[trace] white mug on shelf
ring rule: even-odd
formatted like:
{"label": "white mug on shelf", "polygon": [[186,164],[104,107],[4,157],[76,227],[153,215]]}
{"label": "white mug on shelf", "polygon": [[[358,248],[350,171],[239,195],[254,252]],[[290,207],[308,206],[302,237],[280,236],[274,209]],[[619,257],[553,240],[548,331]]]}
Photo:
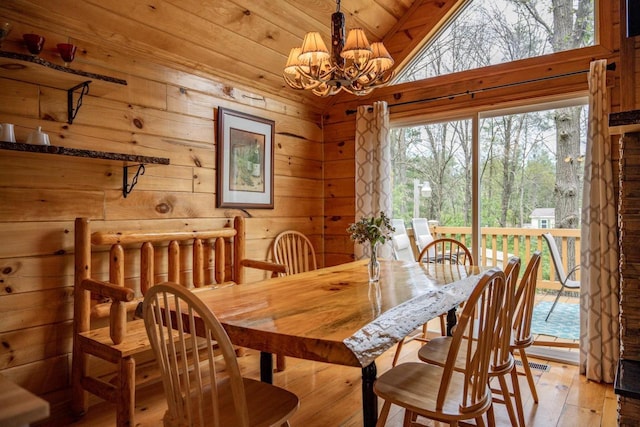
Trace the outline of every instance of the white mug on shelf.
{"label": "white mug on shelf", "polygon": [[38,126],[37,130],[30,133],[27,138],[26,143],[36,145],[50,145],[50,142],[48,134],[42,132],[41,128],[42,127]]}
{"label": "white mug on shelf", "polygon": [[14,124],[4,123],[0,125],[0,141],[11,142],[16,142],[14,131]]}

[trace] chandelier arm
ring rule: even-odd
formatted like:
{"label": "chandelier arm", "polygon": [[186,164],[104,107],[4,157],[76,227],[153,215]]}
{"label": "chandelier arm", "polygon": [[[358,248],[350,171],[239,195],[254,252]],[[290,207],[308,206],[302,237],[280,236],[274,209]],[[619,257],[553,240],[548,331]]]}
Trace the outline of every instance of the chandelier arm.
{"label": "chandelier arm", "polygon": [[291,87],[295,89],[301,89],[310,90],[315,88],[324,83],[323,82],[308,78],[307,76],[303,75],[300,77],[294,79],[284,74],[284,78],[286,83]]}
{"label": "chandelier arm", "polygon": [[296,71],[307,79],[316,82],[319,84],[329,81],[331,78],[335,69],[335,67],[330,68],[327,72],[311,73],[307,72],[301,67],[296,65]]}

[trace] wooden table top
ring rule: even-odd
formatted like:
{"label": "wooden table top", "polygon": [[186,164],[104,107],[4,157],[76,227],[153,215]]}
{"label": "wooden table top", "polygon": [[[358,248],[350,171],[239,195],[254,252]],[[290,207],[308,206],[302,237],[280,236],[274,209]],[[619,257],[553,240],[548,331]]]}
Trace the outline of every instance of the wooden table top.
{"label": "wooden table top", "polygon": [[368,260],[363,260],[309,272],[247,284],[229,286],[202,292],[197,294],[212,310],[226,329],[232,342],[237,345],[262,351],[300,358],[357,367],[367,366],[402,338],[427,321],[463,302],[468,296],[486,268],[416,263],[386,260],[381,260],[381,279],[378,285],[369,285],[366,265]]}

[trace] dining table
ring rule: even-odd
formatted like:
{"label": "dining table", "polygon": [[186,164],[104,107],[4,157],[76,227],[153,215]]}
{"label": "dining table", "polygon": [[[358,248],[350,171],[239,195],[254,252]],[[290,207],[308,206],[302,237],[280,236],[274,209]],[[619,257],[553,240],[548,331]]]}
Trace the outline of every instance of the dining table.
{"label": "dining table", "polygon": [[231,341],[235,345],[260,351],[261,381],[273,382],[272,354],[276,354],[315,361],[362,368],[362,406],[364,427],[376,425],[378,413],[377,399],[373,391],[373,384],[377,375],[376,358],[430,319],[453,309],[468,298],[486,268],[476,266],[433,264],[392,260],[380,260],[381,270],[379,282],[369,283],[366,259],[297,274],[267,279],[252,283],[224,286],[197,294],[214,313],[225,329]]}

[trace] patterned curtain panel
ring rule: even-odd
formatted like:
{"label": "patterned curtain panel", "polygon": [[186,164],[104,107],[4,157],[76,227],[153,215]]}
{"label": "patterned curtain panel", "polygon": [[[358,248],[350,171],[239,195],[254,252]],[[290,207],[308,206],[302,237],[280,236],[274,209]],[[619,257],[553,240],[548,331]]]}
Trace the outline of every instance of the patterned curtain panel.
{"label": "patterned curtain panel", "polygon": [[[390,217],[392,204],[391,185],[391,159],[388,110],[386,102],[382,101],[372,105],[358,106],[356,119],[355,178],[356,193],[355,204],[355,221],[365,216],[369,217],[376,216],[382,211]],[[355,258],[360,259],[369,256],[369,248],[365,245],[355,244]],[[379,249],[379,255],[384,258],[391,258],[391,249],[388,243]]]}
{"label": "patterned curtain panel", "polygon": [[606,59],[591,62],[589,77],[589,124],[584,179],[581,238],[581,310],[580,371],[590,380],[612,383],[615,377],[616,364],[619,357],[619,280],[618,270],[619,257],[615,200],[611,153],[611,142],[608,131],[607,114]]}

